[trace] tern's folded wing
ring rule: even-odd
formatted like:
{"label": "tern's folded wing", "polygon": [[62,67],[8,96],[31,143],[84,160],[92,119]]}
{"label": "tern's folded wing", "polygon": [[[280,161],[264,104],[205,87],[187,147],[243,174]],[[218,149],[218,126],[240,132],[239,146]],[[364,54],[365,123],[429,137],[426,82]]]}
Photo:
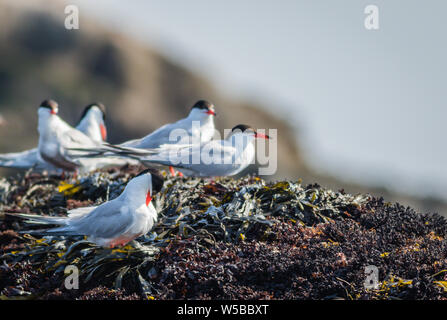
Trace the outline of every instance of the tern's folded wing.
{"label": "tern's folded wing", "polygon": [[70,129],[72,130],[67,130],[61,137],[61,142],[65,148],[87,147],[93,147],[97,145],[94,141],[80,131],[76,129]]}
{"label": "tern's folded wing", "polygon": [[87,207],[83,207],[74,209],[68,211],[68,217],[71,218],[80,218],[83,216],[84,216],[92,211],[98,207],[96,206],[91,206]]}
{"label": "tern's folded wing", "polygon": [[139,148],[150,149],[157,148],[163,144],[178,144],[191,143],[192,127],[192,122],[186,119],[182,119],[176,122],[164,125],[138,141],[138,143],[130,141],[126,143],[122,144],[122,146],[126,146]]}
{"label": "tern's folded wing", "polygon": [[76,159],[83,154],[80,150],[84,148],[87,149],[92,149],[98,147],[99,144],[96,143],[83,133],[75,129],[71,128],[71,129],[65,131],[60,137],[61,151],[64,157],[72,160]]}
{"label": "tern's folded wing", "polygon": [[114,238],[126,232],[132,225],[134,221],[132,213],[127,210],[123,210],[122,208],[125,203],[119,199],[117,199],[104,203],[88,213],[83,215],[79,220],[76,216],[69,223],[70,227],[80,233],[97,238]]}
{"label": "tern's folded wing", "polygon": [[234,162],[235,148],[229,144],[222,140],[215,140],[199,145],[186,145],[164,149],[159,153],[145,157],[143,161],[147,162],[158,163],[164,165],[169,165],[180,168],[192,168],[200,166],[227,164]]}

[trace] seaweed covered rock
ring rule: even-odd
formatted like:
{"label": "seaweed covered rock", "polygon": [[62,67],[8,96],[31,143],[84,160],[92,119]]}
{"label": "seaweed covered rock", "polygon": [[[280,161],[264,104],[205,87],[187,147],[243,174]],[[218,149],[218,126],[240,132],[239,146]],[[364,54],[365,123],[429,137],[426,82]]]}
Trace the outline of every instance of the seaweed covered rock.
{"label": "seaweed covered rock", "polygon": [[[59,299],[338,299],[444,299],[447,295],[447,261],[446,220],[437,214],[419,214],[410,209],[365,195],[352,195],[323,188],[317,185],[304,186],[298,181],[267,182],[257,177],[208,179],[168,177],[163,189],[154,199],[159,215],[158,221],[150,233],[121,248],[109,249],[98,247],[79,237],[32,236],[22,231],[40,227],[7,216],[4,212],[32,212],[37,214],[66,215],[69,209],[101,203],[119,195],[127,182],[139,172],[138,166],[95,172],[75,179],[70,176],[52,176],[30,173],[13,178],[0,179],[0,246],[0,298]],[[80,278],[79,289],[65,288],[66,269],[69,265],[78,267]],[[378,281],[373,289],[365,285],[368,265],[377,268]]]}

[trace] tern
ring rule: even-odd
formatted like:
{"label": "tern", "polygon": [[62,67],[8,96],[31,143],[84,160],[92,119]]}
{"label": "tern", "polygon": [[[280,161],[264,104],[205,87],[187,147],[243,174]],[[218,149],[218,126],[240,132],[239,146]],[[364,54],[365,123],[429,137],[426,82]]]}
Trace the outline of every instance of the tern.
{"label": "tern", "polygon": [[55,225],[59,225],[60,227],[45,230],[23,231],[22,233],[31,233],[44,235],[63,236],[87,236],[87,240],[99,246],[113,248],[117,246],[123,246],[140,236],[144,235],[151,230],[154,224],[157,220],[157,212],[152,203],[153,196],[162,189],[164,181],[163,176],[158,172],[151,169],[147,169],[128,182],[123,192],[116,198],[98,206],[94,206],[79,208],[68,211],[68,217],[43,216],[34,214],[8,213],[7,214],[25,219],[33,223]]}
{"label": "tern", "polygon": [[80,131],[70,126],[58,116],[58,104],[53,100],[44,100],[38,110],[38,126],[39,138],[38,151],[43,160],[65,171],[89,171],[104,167],[115,166],[120,166],[131,163],[135,163],[135,161],[127,161],[121,158],[107,158],[107,157],[91,159],[79,159],[78,154],[72,150],[78,148],[94,148],[99,146],[99,143],[95,141]]}
{"label": "tern", "polygon": [[[92,103],[84,108],[81,118],[76,127],[76,129],[84,133],[94,141],[98,143],[106,142],[107,132],[105,124],[105,115],[106,113],[104,104],[98,103]],[[5,167],[25,169],[33,168],[39,170],[49,170],[54,171],[58,168],[43,160],[40,155],[37,148],[32,149],[15,153],[0,154],[0,167]]]}
{"label": "tern", "polygon": [[[214,117],[216,116],[215,107],[211,102],[204,100],[199,100],[192,106],[188,116],[176,122],[164,125],[146,136],[142,138],[128,141],[117,145],[113,145],[104,143],[98,148],[77,148],[72,150],[87,152],[83,157],[93,157],[107,155],[108,151],[114,153],[116,149],[129,147],[139,149],[150,149],[159,148],[163,146],[168,148],[173,145],[180,145],[197,143],[199,144],[211,141],[215,133]],[[170,170],[172,175],[174,175],[174,171],[171,165]]]}
{"label": "tern", "polygon": [[254,143],[256,139],[270,139],[270,136],[258,132],[250,126],[241,124],[234,127],[228,137],[224,140],[213,140],[197,145],[163,145],[157,149],[150,149],[146,150],[128,147],[116,147],[113,152],[118,155],[135,159],[147,166],[156,164],[175,167],[186,176],[211,177],[222,176],[232,176],[238,174],[250,165],[254,163],[255,157],[255,148]]}
{"label": "tern", "polygon": [[98,143],[106,142],[107,138],[107,130],[105,125],[106,111],[105,106],[101,103],[92,103],[84,108],[81,118],[76,128],[78,130],[84,133],[94,141]]}
{"label": "tern", "polygon": [[[192,106],[189,114],[187,117],[177,121],[177,122],[164,125],[141,139],[132,140],[121,144],[118,146],[146,149],[157,148],[162,145],[171,144],[181,144],[190,143],[196,139],[201,143],[209,141],[213,138],[215,131],[214,118],[216,115],[215,108],[212,103],[205,100],[199,100]],[[184,130],[186,134],[176,141],[172,139],[171,134],[176,131],[180,133],[180,130]],[[197,125],[196,127],[194,121]]]}

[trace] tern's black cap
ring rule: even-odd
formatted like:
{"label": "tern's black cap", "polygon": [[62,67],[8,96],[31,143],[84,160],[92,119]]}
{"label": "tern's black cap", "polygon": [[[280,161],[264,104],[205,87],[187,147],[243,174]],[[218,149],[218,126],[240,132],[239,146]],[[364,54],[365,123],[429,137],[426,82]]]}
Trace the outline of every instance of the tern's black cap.
{"label": "tern's black cap", "polygon": [[250,126],[242,124],[239,124],[232,129],[232,133],[237,132],[235,131],[248,132],[252,132],[254,133],[256,138],[271,139],[270,136],[267,135],[263,133],[258,133],[255,129]]}
{"label": "tern's black cap", "polygon": [[164,182],[164,178],[160,171],[155,169],[149,168],[139,173],[136,177],[149,173],[151,174],[152,180],[152,194],[155,194],[160,191],[163,187]]}
{"label": "tern's black cap", "polygon": [[58,103],[55,101],[51,99],[46,99],[41,103],[39,107],[51,109],[53,110],[58,108]]}
{"label": "tern's black cap", "polygon": [[210,109],[214,109],[214,105],[210,102],[205,100],[199,100],[193,105],[191,109],[197,108],[200,109],[208,110]]}
{"label": "tern's black cap", "polygon": [[96,106],[97,107],[101,110],[103,117],[104,122],[105,120],[106,114],[106,110],[105,105],[99,102],[95,103],[93,103],[88,105],[85,107],[81,116],[81,120],[83,119],[91,108]]}
{"label": "tern's black cap", "polygon": [[236,131],[240,130],[238,131],[244,132],[248,130],[249,132],[250,130],[255,132],[255,131],[251,126],[242,124],[240,124],[236,126],[232,129],[232,132]]}

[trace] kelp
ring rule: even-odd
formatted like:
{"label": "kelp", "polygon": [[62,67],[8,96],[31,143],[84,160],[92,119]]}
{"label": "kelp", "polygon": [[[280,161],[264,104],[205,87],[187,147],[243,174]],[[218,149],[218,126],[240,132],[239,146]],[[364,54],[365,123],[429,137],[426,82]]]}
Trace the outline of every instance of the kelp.
{"label": "kelp", "polygon": [[[255,299],[260,298],[345,298],[349,299],[405,297],[414,293],[418,277],[423,277],[424,271],[411,279],[394,281],[408,276],[389,258],[404,255],[426,254],[427,241],[431,241],[431,247],[440,242],[444,245],[445,221],[440,217],[418,215],[399,206],[390,206],[367,195],[352,195],[323,188],[317,184],[304,186],[300,181],[267,182],[257,177],[204,179],[196,178],[171,177],[165,173],[166,179],[163,189],[153,198],[158,214],[158,220],[151,232],[121,248],[109,249],[96,246],[82,237],[55,237],[10,233],[0,252],[0,295],[3,299],[20,298],[80,298],[97,297],[162,299],[191,298]],[[103,203],[118,196],[129,180],[142,169],[137,167],[124,167],[77,176],[37,174],[30,171],[23,176],[0,179],[0,212],[33,212],[39,214],[66,215],[68,210],[76,207]],[[387,271],[387,279],[383,273],[380,287],[373,291],[363,288],[364,268],[367,262]],[[77,266],[80,278],[80,290],[64,289],[65,269],[68,265]],[[9,216],[0,216],[3,230],[20,231],[39,228]],[[428,296],[443,297],[445,288],[444,274],[440,274],[424,284],[431,287]],[[394,213],[387,217],[394,222],[395,239],[389,238],[389,230],[383,229],[382,241],[376,240],[386,211]],[[413,243],[399,241],[413,229],[398,230],[412,221],[417,221],[419,239]],[[436,264],[426,269],[427,276],[447,267],[439,256]],[[354,246],[360,252],[352,253]]]}

